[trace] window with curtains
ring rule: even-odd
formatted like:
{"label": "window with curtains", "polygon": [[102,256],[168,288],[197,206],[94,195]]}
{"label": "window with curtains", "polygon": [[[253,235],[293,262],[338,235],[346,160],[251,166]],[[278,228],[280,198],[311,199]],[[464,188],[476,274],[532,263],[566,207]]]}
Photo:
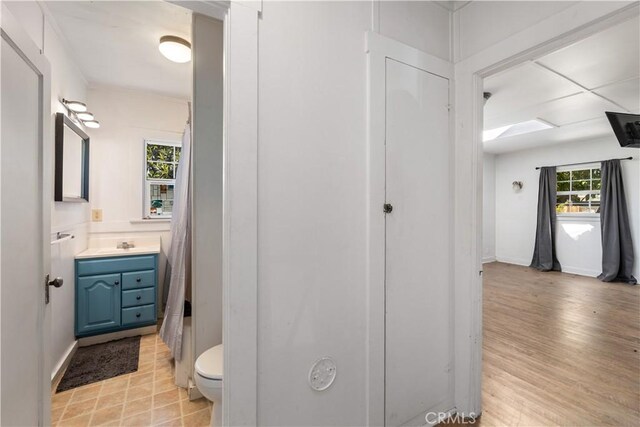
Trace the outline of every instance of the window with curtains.
{"label": "window with curtains", "polygon": [[171,218],[173,205],[175,180],[181,151],[181,143],[163,141],[145,140],[145,147],[144,216],[146,218]]}
{"label": "window with curtains", "polygon": [[556,213],[563,215],[593,215],[599,213],[600,205],[601,173],[600,166],[595,165],[590,167],[582,167],[579,169],[563,169],[557,171],[557,190]]}

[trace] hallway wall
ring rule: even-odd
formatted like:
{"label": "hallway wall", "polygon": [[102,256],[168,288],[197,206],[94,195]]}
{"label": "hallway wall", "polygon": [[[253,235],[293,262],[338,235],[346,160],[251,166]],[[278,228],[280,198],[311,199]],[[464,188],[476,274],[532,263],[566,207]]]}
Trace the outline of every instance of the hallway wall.
{"label": "hallway wall", "polygon": [[[365,425],[367,413],[367,227],[367,116],[365,32],[377,26],[374,8],[377,2],[264,2],[259,26],[258,277],[258,424],[263,425]],[[379,23],[382,34],[419,48],[449,60],[449,11],[433,3],[421,2],[379,4]],[[336,360],[338,376],[334,384],[321,394],[313,390],[307,384],[308,369],[316,359],[329,355]]]}

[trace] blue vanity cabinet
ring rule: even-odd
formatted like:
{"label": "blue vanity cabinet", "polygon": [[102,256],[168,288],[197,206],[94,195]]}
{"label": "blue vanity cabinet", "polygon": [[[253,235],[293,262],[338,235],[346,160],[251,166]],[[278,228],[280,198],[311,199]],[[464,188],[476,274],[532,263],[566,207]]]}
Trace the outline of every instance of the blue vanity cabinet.
{"label": "blue vanity cabinet", "polygon": [[76,260],[76,287],[75,332],[77,337],[94,335],[156,324],[157,254],[142,255],[100,258],[82,258]]}

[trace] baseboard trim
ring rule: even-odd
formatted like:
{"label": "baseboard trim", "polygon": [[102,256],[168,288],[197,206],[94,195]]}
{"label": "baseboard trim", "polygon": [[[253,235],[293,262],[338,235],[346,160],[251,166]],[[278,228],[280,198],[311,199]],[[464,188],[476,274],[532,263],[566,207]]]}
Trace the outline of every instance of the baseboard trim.
{"label": "baseboard trim", "polygon": [[496,261],[496,257],[494,256],[490,256],[492,257],[485,257],[482,259],[482,263],[484,264],[494,262]]}
{"label": "baseboard trim", "polygon": [[189,400],[192,401],[204,397],[200,391],[199,391],[194,382],[190,378],[187,391]]}
{"label": "baseboard trim", "polygon": [[77,350],[79,345],[76,339],[69,347],[64,358],[60,361],[52,373],[51,378],[51,387],[53,388],[54,386],[62,376],[66,370],[73,356]]}
{"label": "baseboard trim", "polygon": [[144,327],[114,332],[110,333],[104,334],[81,338],[78,341],[78,346],[83,347],[106,342],[134,336],[152,334],[157,333],[158,330],[157,325],[152,325]]}
{"label": "baseboard trim", "polygon": [[600,273],[600,271],[591,270],[587,269],[579,268],[568,266],[562,266],[562,272],[570,274],[573,274],[582,276],[593,277],[597,277]]}
{"label": "baseboard trim", "polygon": [[[600,273],[600,271],[593,270],[563,265],[561,261],[562,273],[572,274],[577,275],[588,277],[597,277]],[[497,257],[497,261],[502,263],[511,264],[522,266],[529,266],[530,262],[523,259],[515,258],[501,257]]]}
{"label": "baseboard trim", "polygon": [[531,261],[526,259],[514,258],[497,256],[496,259],[499,262],[523,266],[529,266]]}

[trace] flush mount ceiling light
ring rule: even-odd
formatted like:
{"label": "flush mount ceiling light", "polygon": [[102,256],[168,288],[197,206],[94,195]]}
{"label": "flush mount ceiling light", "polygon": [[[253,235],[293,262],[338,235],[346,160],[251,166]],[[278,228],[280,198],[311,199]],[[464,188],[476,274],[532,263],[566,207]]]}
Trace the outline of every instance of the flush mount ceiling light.
{"label": "flush mount ceiling light", "polygon": [[86,127],[91,128],[99,128],[100,126],[99,122],[95,120],[89,120],[87,121],[83,121],[83,123]]}
{"label": "flush mount ceiling light", "polygon": [[82,121],[93,121],[95,118],[93,114],[89,112],[80,112],[76,114],[76,116],[77,118]]}
{"label": "flush mount ceiling light", "polygon": [[556,127],[556,126],[538,118],[536,119],[527,121],[501,127],[494,129],[483,131],[483,140],[484,142],[496,139],[519,135],[525,134]]}
{"label": "flush mount ceiling light", "polygon": [[191,61],[191,45],[188,41],[176,36],[167,35],[160,38],[159,47],[159,51],[168,59],[177,63],[185,63]]}
{"label": "flush mount ceiling light", "polygon": [[82,103],[82,102],[63,99],[62,101],[66,108],[74,112],[86,112],[87,108],[86,104]]}

